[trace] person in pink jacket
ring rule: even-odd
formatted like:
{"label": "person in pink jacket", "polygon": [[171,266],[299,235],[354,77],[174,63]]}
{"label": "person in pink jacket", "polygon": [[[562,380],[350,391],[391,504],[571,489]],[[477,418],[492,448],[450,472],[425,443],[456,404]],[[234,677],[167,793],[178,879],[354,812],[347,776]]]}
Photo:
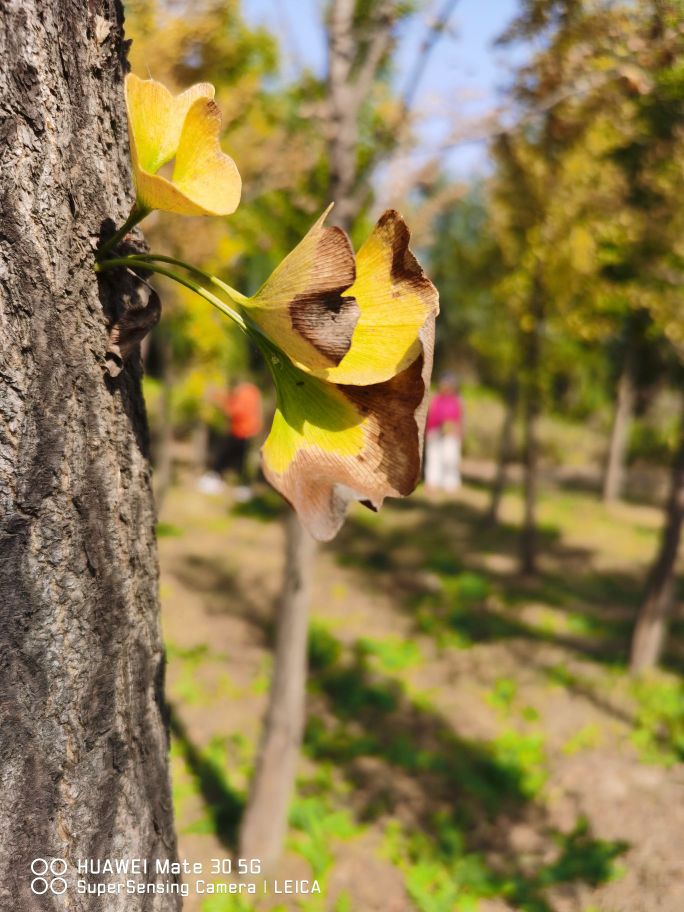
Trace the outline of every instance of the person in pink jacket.
{"label": "person in pink jacket", "polygon": [[429,405],[426,433],[425,460],[425,475],[426,489],[438,491],[455,492],[461,485],[460,466],[463,420],[463,408],[455,375],[446,373],[440,379],[437,390]]}

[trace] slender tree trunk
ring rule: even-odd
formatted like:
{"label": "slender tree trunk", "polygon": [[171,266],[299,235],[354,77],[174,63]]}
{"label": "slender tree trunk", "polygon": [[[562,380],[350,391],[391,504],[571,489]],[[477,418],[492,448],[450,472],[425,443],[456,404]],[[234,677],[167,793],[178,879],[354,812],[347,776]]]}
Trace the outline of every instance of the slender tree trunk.
{"label": "slender tree trunk", "polygon": [[633,348],[627,348],[617,388],[617,395],[605,472],[603,481],[602,498],[605,503],[613,502],[621,497],[624,487],[626,456],[629,426],[634,407],[635,397],[635,389],[633,376],[634,358]]}
{"label": "slender tree trunk", "polygon": [[[294,782],[303,726],[306,677],[306,650],[311,579],[315,563],[316,545],[292,514],[286,527],[286,567],[278,628],[278,640],[268,713],[262,738],[262,747],[241,831],[241,854],[259,858],[272,868],[280,854],[287,823],[287,809]],[[330,222],[349,232],[358,213],[357,187],[358,171],[359,114],[391,43],[393,26],[399,14],[399,4],[394,0],[380,0],[371,6],[364,37],[365,51],[358,60],[359,39],[354,22],[357,5],[355,0],[331,0],[327,25],[328,69],[328,116],[325,125],[329,157],[329,200],[336,202]]]}
{"label": "slender tree trunk", "polygon": [[660,659],[665,641],[668,625],[675,602],[675,573],[684,516],[684,418],[683,414],[678,451],[673,464],[669,496],[665,513],[665,520],[658,552],[648,577],[643,603],[638,616],[632,642],[630,668],[635,673],[653,667]]}
{"label": "slender tree trunk", "polygon": [[[76,860],[89,857],[148,858],[154,882],[154,861],[175,858],[163,700],[164,664],[159,624],[158,573],[146,424],[136,355],[113,380],[105,372],[108,330],[138,298],[137,286],[121,287],[113,277],[99,283],[93,271],[93,246],[107,217],[121,223],[131,205],[122,78],[125,67],[121,4],[116,0],[5,0],[0,12],[0,464],[0,907],[24,912],[64,909],[92,912],[97,900],[76,893]],[[49,888],[41,900],[31,888],[31,863],[36,857],[65,859],[67,892],[59,899]],[[107,897],[107,912],[152,912],[180,909],[179,896],[167,894]]]}
{"label": "slender tree trunk", "polygon": [[520,541],[520,568],[522,575],[535,575],[537,568],[538,540],[537,517],[538,451],[537,424],[540,408],[541,387],[540,380],[540,341],[543,313],[539,278],[535,277],[530,310],[531,325],[522,335],[523,405],[523,493],[524,513]]}
{"label": "slender tree trunk", "polygon": [[513,435],[518,399],[518,386],[517,377],[513,375],[507,386],[505,398],[505,410],[500,439],[496,470],[491,492],[490,504],[487,516],[487,521],[493,524],[498,523],[500,506],[505,488],[507,477],[507,469],[512,458],[513,448]]}
{"label": "slender tree trunk", "polygon": [[200,421],[193,427],[191,439],[192,445],[193,470],[199,475],[205,472],[208,466],[210,457],[209,453],[210,449],[209,428],[205,421]]}
{"label": "slender tree trunk", "polygon": [[240,832],[240,855],[246,858],[260,858],[264,870],[272,870],[280,856],[286,829],[288,808],[294,784],[304,726],[307,664],[308,621],[311,582],[315,556],[315,543],[292,511],[287,520],[287,544],[282,599],[277,618],[275,661],[268,709],[247,809]]}
{"label": "slender tree trunk", "polygon": [[[401,5],[395,0],[376,0],[368,6],[363,27],[354,22],[360,6],[355,0],[330,0],[327,25],[328,74],[328,114],[325,125],[329,159],[329,199],[335,202],[334,218],[337,225],[349,231],[357,216],[361,201],[368,198],[368,187],[357,187],[359,180],[358,152],[360,113],[377,78],[378,72],[392,44],[394,25],[401,14]],[[418,85],[431,52],[451,13],[451,4],[441,12],[434,34],[429,34],[419,53],[414,71],[414,86]],[[403,109],[405,123],[410,115],[406,100]]]}
{"label": "slender tree trunk", "polygon": [[356,154],[358,137],[358,114],[359,106],[352,77],[352,70],[355,54],[353,27],[355,0],[333,0],[330,7],[328,31],[328,101],[330,111],[328,121],[328,144],[330,164],[329,192],[331,200],[335,201],[335,218],[342,228],[350,226],[355,215],[355,204],[352,196],[357,172]]}
{"label": "slender tree trunk", "polygon": [[523,497],[524,511],[520,542],[520,568],[522,575],[534,575],[537,569],[538,535],[536,514],[537,498],[538,450],[536,423],[538,416],[538,406],[532,393],[528,390],[525,396],[523,422],[524,449],[523,460]]}
{"label": "slender tree trunk", "polygon": [[[288,805],[294,786],[304,720],[309,606],[312,577],[315,564],[316,545],[292,512],[286,524],[286,551],[274,670],[259,756],[240,833],[240,849],[242,857],[258,857],[266,867],[274,867],[281,852],[287,825]],[[356,174],[359,98],[352,80],[355,46],[353,32],[354,0],[333,0],[330,6],[327,32],[328,46],[328,117],[326,125],[330,165],[329,195],[336,202],[331,221],[346,230],[350,229],[355,213],[352,195]]]}

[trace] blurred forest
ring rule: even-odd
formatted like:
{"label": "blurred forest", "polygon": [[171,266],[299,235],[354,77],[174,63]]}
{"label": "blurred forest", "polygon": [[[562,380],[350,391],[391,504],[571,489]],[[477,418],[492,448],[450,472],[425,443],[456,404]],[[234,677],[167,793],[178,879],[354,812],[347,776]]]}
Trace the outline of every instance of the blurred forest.
{"label": "blurred forest", "polygon": [[[438,46],[458,56],[460,4],[454,0],[330,0],[317,6],[325,68],[292,59],[301,8],[295,1],[273,0],[263,26],[250,17],[250,0],[127,0],[125,7],[132,70],[180,89],[200,80],[214,83],[224,120],[223,148],[236,160],[244,181],[243,203],[227,220],[172,219],[155,212],[143,225],[150,247],[197,264],[251,295],[333,199],[332,219],[360,243],[384,207],[399,208],[412,228],[414,246],[440,293],[436,374],[456,372],[465,405],[464,486],[453,498],[418,493],[373,515],[357,507],[337,540],[319,553],[312,580],[306,725],[281,867],[284,877],[320,878],[323,896],[272,897],[253,905],[233,896],[191,897],[184,908],[215,912],[267,909],[458,912],[680,912],[684,905],[679,846],[684,833],[684,699],[678,552],[684,511],[684,312],[681,306],[684,234],[684,10],[679,0],[520,0],[511,22],[501,21],[497,46],[516,51],[496,105],[475,119],[454,117],[444,142],[426,143],[419,88]],[[284,542],[283,505],[258,477],[257,446],[251,456],[254,496],[246,503],[197,491],[211,432],[226,425],[215,396],[237,377],[253,379],[273,406],[268,376],[242,334],[201,300],[161,280],[164,318],[145,346],[145,389],[153,438],[171,710],[173,778],[181,856],[200,860],[236,852],[269,688]],[[453,167],[452,149],[479,142],[483,165],[471,178]]]}

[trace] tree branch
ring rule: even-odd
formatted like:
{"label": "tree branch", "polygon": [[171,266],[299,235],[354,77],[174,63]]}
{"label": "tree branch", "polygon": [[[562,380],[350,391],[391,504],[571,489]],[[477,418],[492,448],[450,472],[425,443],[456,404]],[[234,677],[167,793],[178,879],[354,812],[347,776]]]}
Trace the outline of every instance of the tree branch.
{"label": "tree branch", "polygon": [[392,39],[392,28],[397,19],[397,7],[393,0],[387,0],[377,11],[371,39],[364,59],[357,72],[354,82],[354,99],[357,111],[370,90],[379,68],[391,45]]}
{"label": "tree branch", "polygon": [[402,96],[402,109],[407,115],[412,107],[418,88],[426,70],[431,54],[446,30],[447,26],[458,0],[445,0],[444,6],[437,17],[429,27],[422,42]]}

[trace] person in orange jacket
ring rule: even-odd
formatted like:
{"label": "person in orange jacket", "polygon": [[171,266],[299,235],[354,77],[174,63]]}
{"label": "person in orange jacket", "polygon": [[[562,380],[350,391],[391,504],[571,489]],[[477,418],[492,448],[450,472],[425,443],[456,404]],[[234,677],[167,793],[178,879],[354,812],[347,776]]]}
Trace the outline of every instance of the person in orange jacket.
{"label": "person in orange jacket", "polygon": [[251,499],[251,492],[246,474],[247,459],[251,440],[261,432],[263,424],[262,396],[257,386],[249,381],[234,381],[228,391],[216,397],[216,403],[227,418],[228,432],[220,438],[211,462],[210,471],[201,477],[198,488],[206,493],[218,493],[224,486],[221,475],[228,470],[235,471],[239,483],[233,492],[237,501],[245,501]]}

